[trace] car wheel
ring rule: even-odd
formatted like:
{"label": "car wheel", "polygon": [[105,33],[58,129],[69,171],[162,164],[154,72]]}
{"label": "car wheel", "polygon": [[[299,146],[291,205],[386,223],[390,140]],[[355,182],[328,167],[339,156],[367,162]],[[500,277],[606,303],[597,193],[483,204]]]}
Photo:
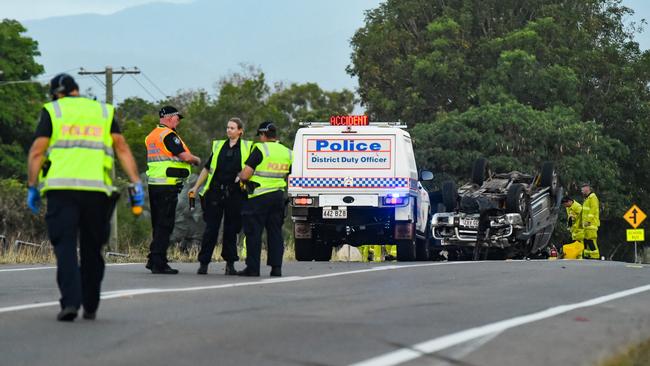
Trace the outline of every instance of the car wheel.
{"label": "car wheel", "polygon": [[523,219],[527,211],[527,198],[526,191],[524,185],[519,183],[516,183],[511,185],[508,189],[506,197],[506,211],[509,213],[519,213]]}
{"label": "car wheel", "polygon": [[295,248],[294,246],[295,256],[297,261],[314,261],[314,254],[313,239],[295,239]]}
{"label": "car wheel", "polygon": [[542,166],[541,176],[540,181],[540,187],[550,187],[551,195],[556,196],[559,185],[559,178],[553,162],[545,162]]}
{"label": "car wheel", "polygon": [[484,158],[480,158],[475,160],[472,167],[472,183],[476,184],[480,187],[489,175],[488,160]]}
{"label": "car wheel", "polygon": [[414,261],[416,258],[416,245],[414,240],[407,239],[403,240],[396,240],[397,250],[397,261]]}
{"label": "car wheel", "polygon": [[442,198],[444,207],[446,212],[453,212],[456,208],[457,203],[458,199],[458,191],[455,182],[451,181],[446,181],[442,183]]}

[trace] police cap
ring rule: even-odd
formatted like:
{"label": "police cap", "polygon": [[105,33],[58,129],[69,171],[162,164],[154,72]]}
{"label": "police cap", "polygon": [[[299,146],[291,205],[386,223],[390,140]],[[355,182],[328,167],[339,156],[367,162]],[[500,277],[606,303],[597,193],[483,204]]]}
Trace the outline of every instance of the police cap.
{"label": "police cap", "polygon": [[69,95],[72,91],[80,89],[78,85],[72,76],[66,73],[61,73],[52,78],[50,82],[50,95],[54,97],[60,93],[65,95]]}
{"label": "police cap", "polygon": [[182,114],[174,107],[172,106],[163,106],[159,111],[159,117],[162,118],[177,115],[178,115],[180,120],[184,118]]}
{"label": "police cap", "polygon": [[258,136],[262,134],[264,134],[268,136],[275,136],[277,130],[275,124],[271,121],[265,121],[260,124],[257,130],[257,134]]}

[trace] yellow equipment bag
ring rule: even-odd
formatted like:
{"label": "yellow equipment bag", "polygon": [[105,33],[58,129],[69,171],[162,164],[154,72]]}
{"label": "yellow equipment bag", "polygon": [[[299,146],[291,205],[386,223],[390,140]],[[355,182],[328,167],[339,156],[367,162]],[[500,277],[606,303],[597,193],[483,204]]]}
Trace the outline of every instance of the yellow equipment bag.
{"label": "yellow equipment bag", "polygon": [[563,245],[563,259],[582,259],[582,255],[584,250],[584,245],[582,242],[578,241],[574,241],[574,242],[569,244]]}

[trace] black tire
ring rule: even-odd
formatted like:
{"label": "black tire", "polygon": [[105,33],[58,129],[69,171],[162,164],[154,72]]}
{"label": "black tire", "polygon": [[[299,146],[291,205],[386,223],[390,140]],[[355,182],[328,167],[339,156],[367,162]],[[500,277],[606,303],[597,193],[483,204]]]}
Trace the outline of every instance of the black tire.
{"label": "black tire", "polygon": [[445,212],[453,212],[456,208],[458,199],[458,191],[455,182],[451,181],[446,181],[442,183],[441,192],[442,190],[442,199],[445,210]]}
{"label": "black tire", "polygon": [[527,211],[527,199],[524,184],[516,183],[511,185],[508,189],[506,197],[506,211],[509,213],[518,213],[524,218]]}
{"label": "black tire", "polygon": [[416,252],[415,259],[418,261],[426,261],[430,260],[430,244],[429,246],[430,239],[416,239]]}
{"label": "black tire", "polygon": [[488,160],[484,158],[480,158],[475,160],[472,167],[472,183],[476,184],[480,187],[489,175],[488,170]]}
{"label": "black tire", "polygon": [[550,187],[551,195],[556,196],[559,185],[559,179],[553,162],[545,162],[542,166],[540,181],[540,187]]}
{"label": "black tire", "polygon": [[314,243],[313,248],[314,261],[325,262],[330,261],[332,256],[332,246],[331,246],[327,243]]}
{"label": "black tire", "polygon": [[312,239],[295,239],[295,248],[294,246],[296,261],[314,261],[314,248]]}
{"label": "black tire", "polygon": [[396,241],[397,249],[397,261],[414,261],[416,258],[416,245],[414,240],[406,239]]}

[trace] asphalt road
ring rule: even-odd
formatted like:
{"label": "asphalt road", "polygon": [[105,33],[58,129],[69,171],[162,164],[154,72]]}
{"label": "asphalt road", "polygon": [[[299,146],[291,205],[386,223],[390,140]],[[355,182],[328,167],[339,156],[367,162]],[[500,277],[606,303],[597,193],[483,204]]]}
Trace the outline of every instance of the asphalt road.
{"label": "asphalt road", "polygon": [[176,264],[181,271],[177,276],[152,275],[140,264],[108,266],[97,321],[56,322],[58,293],[53,267],[0,266],[0,365],[398,365],[593,365],[628,345],[650,338],[650,267],[612,262],[588,261],[511,261],[391,264],[355,263],[286,263],[281,279],[268,278],[268,269],[263,269],[263,278],[223,277],[223,263],[212,264],[208,276],[196,276],[196,264]]}

